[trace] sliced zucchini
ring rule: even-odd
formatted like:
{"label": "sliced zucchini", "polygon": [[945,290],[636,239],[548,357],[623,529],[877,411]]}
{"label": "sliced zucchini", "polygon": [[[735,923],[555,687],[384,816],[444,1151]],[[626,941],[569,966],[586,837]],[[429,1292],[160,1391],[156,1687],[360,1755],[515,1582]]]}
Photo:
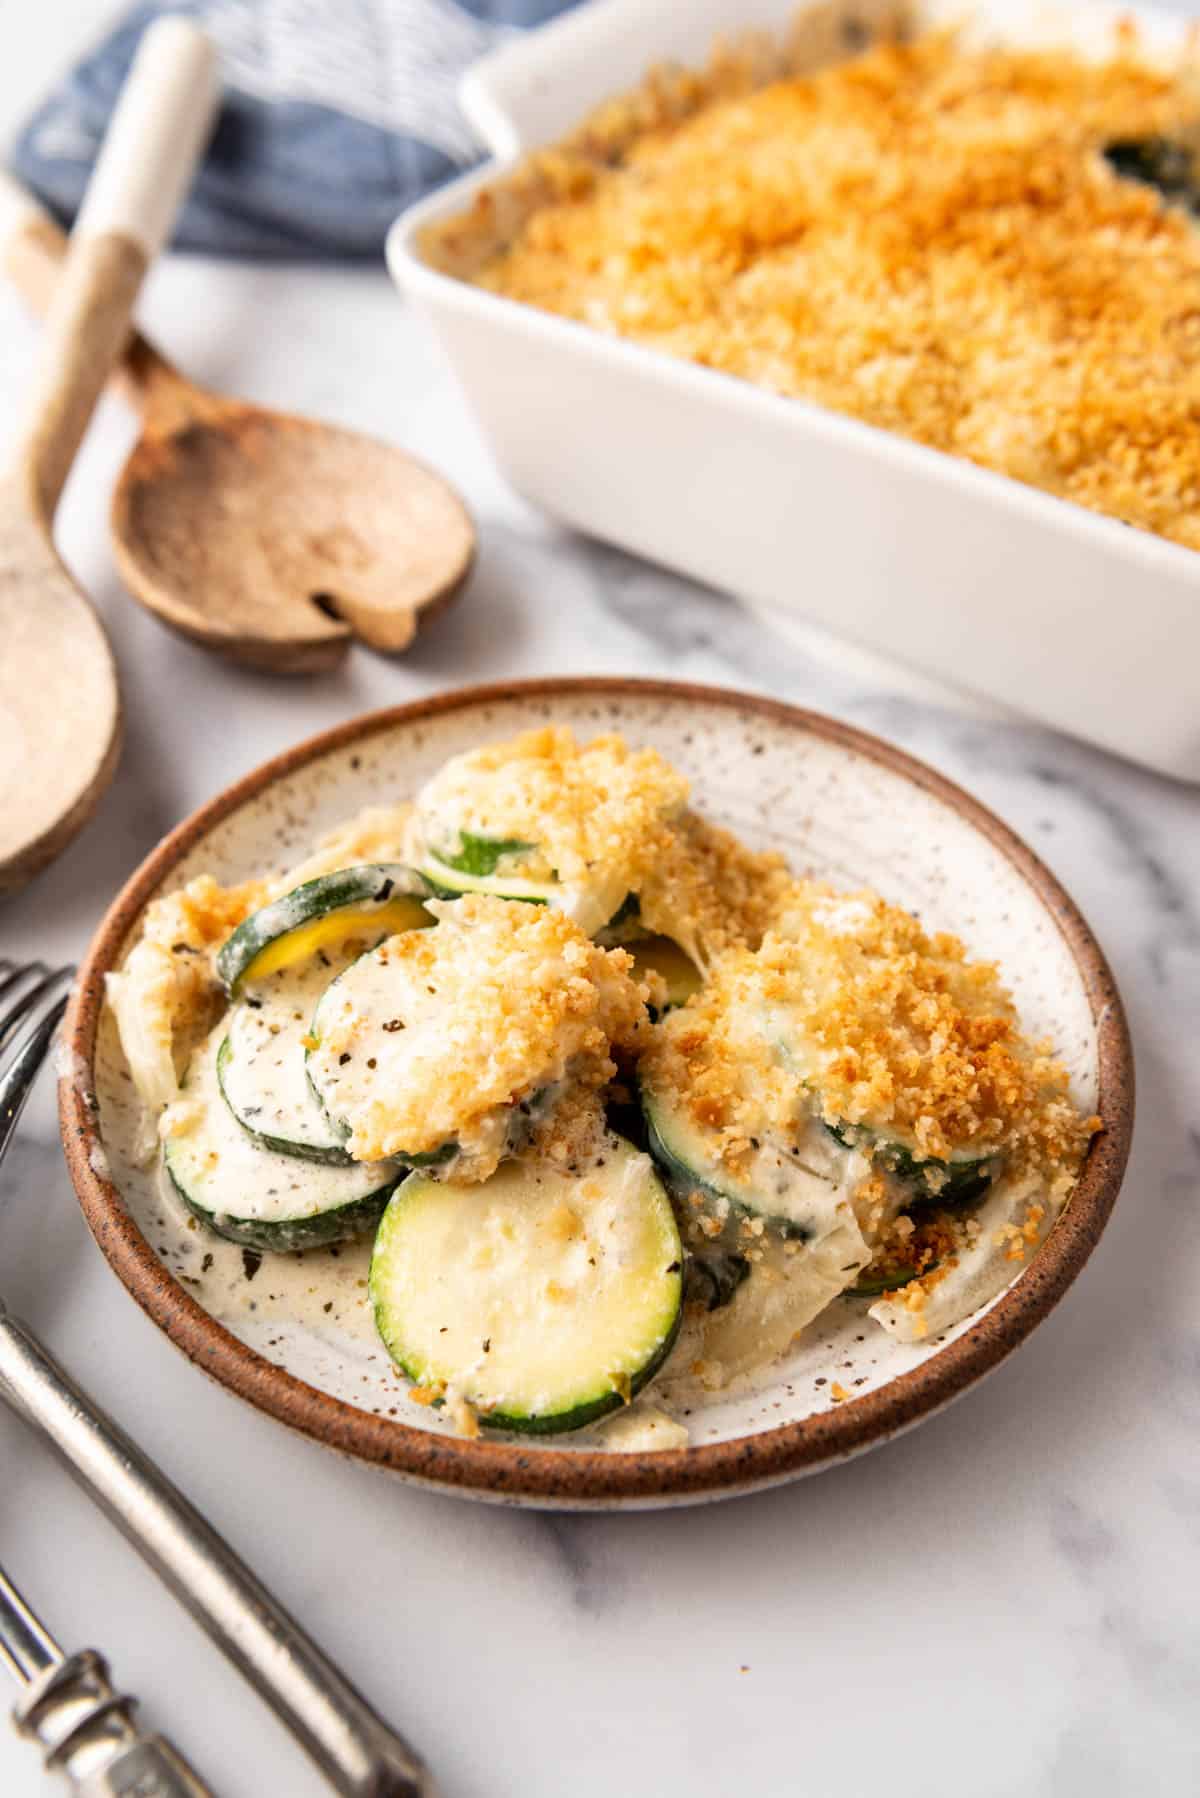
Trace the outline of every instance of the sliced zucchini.
{"label": "sliced zucchini", "polygon": [[676,941],[669,936],[647,932],[641,921],[640,904],[637,893],[628,893],[617,911],[595,937],[602,947],[624,947],[633,957],[636,974],[657,973],[667,986],[666,1011],[682,1005],[702,986],[702,976],[694,961]]}
{"label": "sliced zucchini", "polygon": [[455,852],[437,851],[424,844],[418,857],[420,872],[439,896],[453,898],[470,893],[551,906],[573,919],[587,935],[597,935],[620,914],[627,900],[624,881],[598,873],[584,884],[565,884],[552,874],[533,878],[522,872],[521,854],[536,851],[538,846],[514,839],[497,839],[460,832]]}
{"label": "sliced zucchini", "polygon": [[916,1278],[919,1270],[913,1261],[884,1263],[874,1260],[859,1273],[854,1282],[847,1290],[847,1296],[857,1298],[876,1298],[886,1293],[900,1289]]}
{"label": "sliced zucchini", "polygon": [[730,1302],[700,1315],[700,1379],[705,1384],[725,1384],[742,1374],[761,1369],[788,1350],[797,1335],[846,1290],[869,1259],[869,1251],[849,1210],[821,1241],[801,1244],[766,1233],[748,1277],[734,1290]]}
{"label": "sliced zucchini", "polygon": [[573,1176],[541,1162],[508,1162],[483,1184],[465,1185],[411,1174],[396,1193],[381,1222],[370,1267],[370,1290],[379,1335],[398,1366],[421,1388],[466,1399],[486,1425],[530,1434],[578,1429],[629,1401],[663,1364],[677,1336],[682,1304],[682,1248],[671,1205],[649,1158],[614,1137],[596,1167]]}
{"label": "sliced zucchini", "polygon": [[706,1312],[715,1311],[731,1303],[738,1289],[750,1274],[751,1264],[746,1256],[727,1249],[717,1248],[689,1255],[685,1267],[685,1283],[688,1300],[702,1304]]}
{"label": "sliced zucchini", "polygon": [[1113,140],[1103,146],[1102,154],[1117,175],[1156,188],[1165,200],[1179,204],[1194,214],[1200,213],[1200,176],[1193,147],[1186,142],[1162,136]]}
{"label": "sliced zucchini", "polygon": [[258,981],[335,948],[353,938],[367,936],[376,941],[401,931],[428,926],[434,921],[421,902],[430,895],[430,887],[413,869],[401,864],[365,864],[318,877],[292,890],[246,918],[218,952],[217,972],[228,993],[235,996],[247,982]]}
{"label": "sliced zucchini", "polygon": [[[394,1016],[397,992],[376,952],[363,953],[324,988],[313,1011],[305,1055],[306,1078],[338,1141],[351,1137],[353,1120],[363,1118],[416,1072],[420,1078],[429,1050],[429,1025],[409,1027],[403,1018]],[[470,1152],[481,1156],[495,1149],[508,1154],[523,1146],[534,1126],[546,1117],[564,1090],[563,1082],[549,1078],[522,1097],[495,1107],[473,1126]],[[332,1012],[349,994],[364,1024],[353,1052],[334,1056],[321,1046]],[[425,1151],[396,1148],[394,1157],[408,1168],[448,1165],[460,1152],[460,1145],[452,1140]]]}
{"label": "sliced zucchini", "polygon": [[641,921],[639,896],[630,891],[606,924],[596,935],[602,946],[608,947],[627,944],[636,937],[644,937],[648,934]]}
{"label": "sliced zucchini", "polygon": [[930,1287],[920,1308],[911,1308],[900,1298],[881,1297],[870,1307],[869,1315],[894,1337],[911,1342],[931,1339],[998,1295],[1028,1265],[1055,1222],[1058,1211],[1036,1173],[1017,1177],[1002,1174],[994,1183],[974,1215],[969,1235],[960,1219],[958,1244],[937,1281]]}
{"label": "sliced zucchini", "polygon": [[683,1005],[702,985],[702,977],[694,962],[674,940],[665,936],[653,935],[630,941],[624,945],[633,958],[635,976],[653,972],[661,976],[666,986],[666,1010]]}
{"label": "sliced zucchini", "polygon": [[184,1084],[184,1099],[164,1141],[164,1165],[171,1182],[188,1210],[217,1234],[247,1246],[281,1252],[299,1250],[369,1233],[376,1225],[398,1180],[398,1168],[390,1163],[325,1166],[264,1148],[240,1126],[221,1095],[215,1062],[224,1037],[222,1025],[194,1057]]}
{"label": "sliced zucchini", "polygon": [[463,831],[459,833],[457,850],[439,853],[426,846],[421,858],[421,871],[440,896],[454,898],[470,892],[540,904],[553,903],[558,895],[557,883],[554,879],[532,880],[521,874],[521,858],[537,846],[518,839],[486,837]]}
{"label": "sliced zucchini", "polygon": [[313,962],[256,980],[226,1016],[227,1033],[218,1052],[216,1068],[222,1095],[234,1117],[264,1148],[338,1166],[352,1162],[343,1134],[330,1119],[307,1077],[306,1051],[314,1008],[337,967],[323,952]]}
{"label": "sliced zucchini", "polygon": [[861,1125],[838,1124],[824,1126],[831,1136],[845,1147],[858,1150],[908,1188],[910,1202],[966,1203],[987,1191],[1002,1168],[1002,1156],[966,1153],[946,1160],[921,1156],[912,1148]]}
{"label": "sliced zucchini", "polygon": [[809,1128],[800,1142],[789,1144],[766,1138],[753,1144],[740,1169],[736,1172],[721,1158],[716,1134],[699,1123],[681,1100],[659,1093],[643,1082],[642,1101],[650,1151],[672,1184],[685,1191],[698,1190],[731,1207],[766,1219],[782,1236],[801,1241],[819,1240],[832,1225],[833,1211],[846,1197],[846,1155],[832,1148],[827,1133]]}

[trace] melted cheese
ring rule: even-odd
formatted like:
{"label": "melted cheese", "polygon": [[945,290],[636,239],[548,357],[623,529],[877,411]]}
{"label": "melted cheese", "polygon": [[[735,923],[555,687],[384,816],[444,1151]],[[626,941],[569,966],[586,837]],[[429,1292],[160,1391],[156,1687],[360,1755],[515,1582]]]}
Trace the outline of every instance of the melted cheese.
{"label": "melted cheese", "polygon": [[911,916],[871,894],[842,897],[812,883],[794,883],[758,951],[734,950],[716,965],[707,987],[657,1027],[648,1054],[656,1088],[682,1095],[699,1123],[720,1133],[725,1157],[735,1168],[773,1133],[789,1141],[816,1104],[828,1124],[863,1124],[925,1158],[1001,1152],[1038,1166],[1048,1178],[1077,1165],[1096,1120],[1082,1119],[1068,1097],[1066,1072],[1044,1049],[1022,1037],[1011,1004],[991,964],[969,962],[956,938],[927,935]]}
{"label": "melted cheese", "polygon": [[684,808],[688,782],[653,749],[634,750],[615,734],[580,745],[568,729],[549,727],[452,758],[419,794],[410,839],[410,858],[419,862],[428,854],[445,862],[459,855],[463,834],[529,846],[508,858],[511,873],[551,884],[552,901],[591,934],[608,922],[629,892],[637,891],[658,853],[664,823]]}
{"label": "melted cheese", "polygon": [[646,1026],[645,991],[630,978],[631,959],[625,951],[598,949],[564,915],[539,907],[476,896],[429,904],[439,921],[435,929],[394,937],[353,965],[331,988],[319,1009],[309,1067],[329,1107],[349,1127],[351,1153],[364,1158],[432,1153],[453,1141],[472,1158],[472,1177],[487,1178],[506,1147],[505,1118],[512,1107],[567,1078],[584,1089],[601,1085],[615,1072],[609,1049],[633,1050]]}

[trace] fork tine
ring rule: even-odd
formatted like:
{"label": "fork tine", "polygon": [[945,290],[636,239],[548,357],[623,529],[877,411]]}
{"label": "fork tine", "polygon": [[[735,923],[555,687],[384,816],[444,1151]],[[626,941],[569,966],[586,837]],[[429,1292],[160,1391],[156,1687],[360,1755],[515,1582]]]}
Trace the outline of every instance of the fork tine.
{"label": "fork tine", "polygon": [[17,996],[0,1015],[0,1048],[4,1047],[20,1022],[64,977],[69,977],[73,970],[66,966],[51,971],[40,961],[19,969],[0,985],[0,998],[35,975],[35,983]]}
{"label": "fork tine", "polygon": [[24,1033],[14,1047],[11,1062],[0,1078],[0,1161],[2,1161],[36,1077],[46,1057],[69,1000],[69,995],[64,994]]}
{"label": "fork tine", "polygon": [[6,958],[0,962],[0,999],[33,975],[43,975],[48,972],[47,965],[39,961],[26,964],[18,964]]}

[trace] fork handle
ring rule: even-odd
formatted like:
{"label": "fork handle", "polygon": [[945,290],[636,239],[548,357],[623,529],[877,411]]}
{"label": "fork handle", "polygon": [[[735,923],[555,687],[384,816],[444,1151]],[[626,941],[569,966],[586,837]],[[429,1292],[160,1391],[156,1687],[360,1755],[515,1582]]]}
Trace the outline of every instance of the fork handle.
{"label": "fork handle", "polygon": [[23,1691],[13,1711],[17,1731],[40,1746],[47,1771],[64,1774],[77,1798],[215,1798],[212,1792],[165,1737],[142,1733],[131,1715],[136,1702],[113,1688],[105,1658],[93,1650],[84,1650],[50,1664]]}
{"label": "fork handle", "polygon": [[377,1714],[211,1526],[134,1442],[90,1400],[22,1325],[0,1306],[0,1395],[43,1432],[77,1479],[295,1736],[339,1793],[351,1798],[434,1798],[434,1788],[420,1759]]}

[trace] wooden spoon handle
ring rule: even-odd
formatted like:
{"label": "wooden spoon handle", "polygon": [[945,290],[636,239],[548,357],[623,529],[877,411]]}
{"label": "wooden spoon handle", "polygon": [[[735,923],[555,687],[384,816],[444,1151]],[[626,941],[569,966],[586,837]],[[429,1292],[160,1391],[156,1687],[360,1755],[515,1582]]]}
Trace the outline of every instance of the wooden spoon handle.
{"label": "wooden spoon handle", "polygon": [[[39,317],[46,317],[58,288],[70,243],[66,233],[41,205],[0,168],[0,265]],[[135,328],[128,335],[119,369],[122,385],[137,406],[161,414],[167,409],[182,416],[196,409],[199,391],[176,370],[165,356]]]}
{"label": "wooden spoon handle", "polygon": [[35,511],[47,534],[69,469],[102,388],[125,343],[134,303],[144,272],[165,241],[211,124],[216,101],[215,52],[202,31],[180,16],[169,16],[155,23],[144,36],[113,117],[74,230],[67,258],[50,306],[25,433],[17,454]]}

